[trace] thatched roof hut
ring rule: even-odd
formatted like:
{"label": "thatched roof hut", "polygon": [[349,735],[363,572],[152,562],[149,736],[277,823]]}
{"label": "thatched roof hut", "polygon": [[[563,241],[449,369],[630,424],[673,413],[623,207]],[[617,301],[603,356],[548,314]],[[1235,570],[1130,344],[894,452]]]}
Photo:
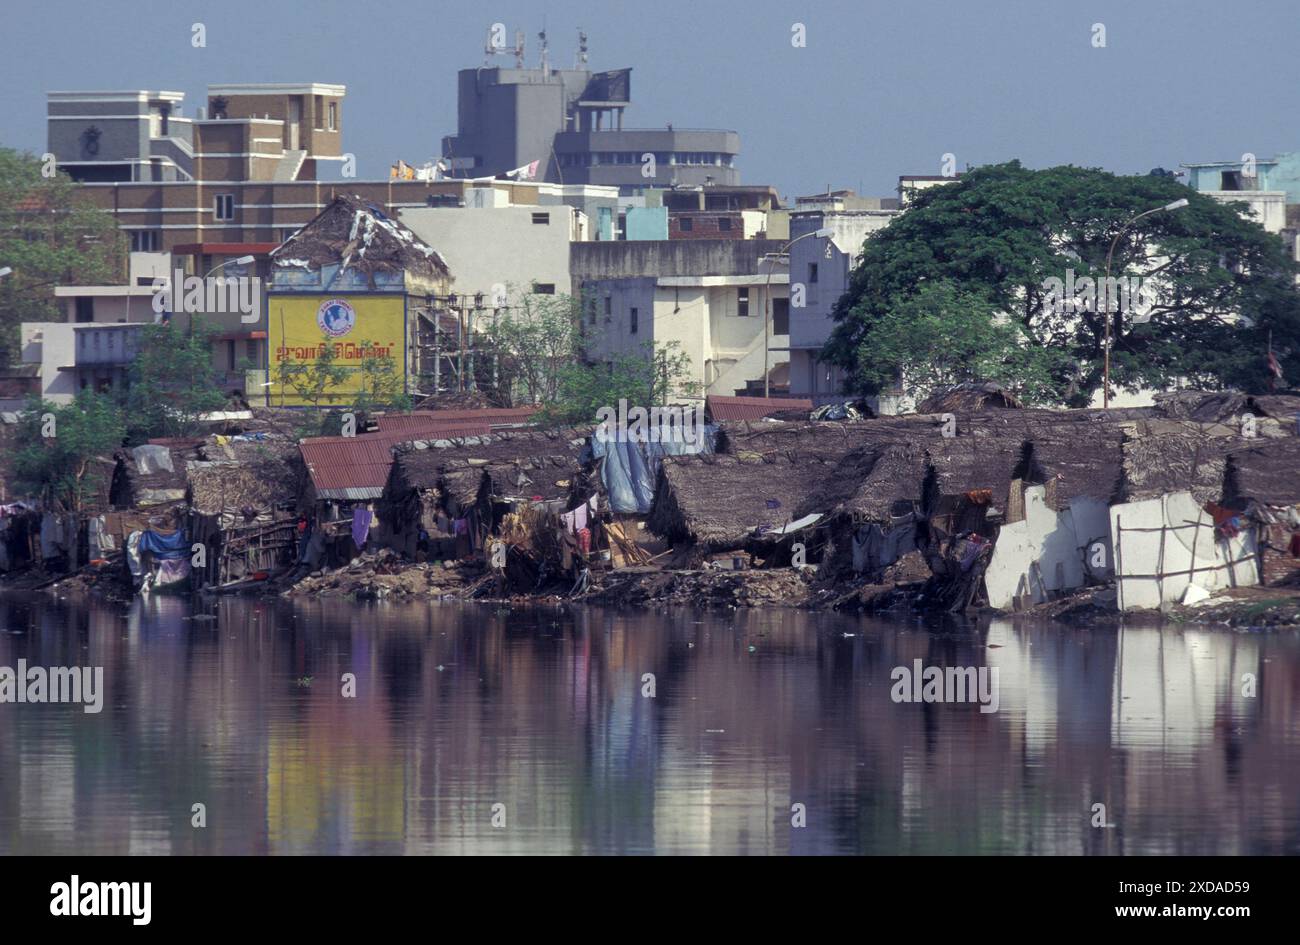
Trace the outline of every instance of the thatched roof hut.
{"label": "thatched roof hut", "polygon": [[568,494],[573,478],[581,463],[588,436],[583,430],[568,429],[556,431],[503,431],[489,435],[453,440],[444,448],[414,443],[396,446],[389,491],[397,493],[439,488],[462,507],[471,507],[484,489],[487,495],[550,499]]}
{"label": "thatched roof hut", "polygon": [[1189,491],[1199,503],[1219,500],[1223,492],[1228,450],[1247,442],[1238,437],[1224,434],[1222,425],[1174,421],[1149,421],[1128,425],[1122,447],[1122,473],[1113,497],[1114,502],[1130,502],[1155,498],[1172,492]]}
{"label": "thatched roof hut", "polygon": [[1024,407],[1023,403],[1006,389],[993,382],[965,382],[933,394],[917,406],[916,413],[923,414],[969,412],[977,412],[992,409],[1014,409]]}
{"label": "thatched roof hut", "polygon": [[222,443],[213,438],[201,446],[202,461],[188,463],[187,468],[190,507],[194,514],[214,518],[221,529],[265,523],[274,520],[277,510],[284,516],[291,514],[300,494],[305,473],[296,443],[288,441],[233,441]]}
{"label": "thatched roof hut", "polygon": [[810,493],[820,488],[824,479],[835,471],[836,463],[811,457],[796,462],[781,454],[744,456],[706,454],[664,457],[646,525],[654,533],[676,544],[692,544],[710,552],[738,549],[752,541],[763,541],[759,528],[781,527],[797,518],[795,511]]}
{"label": "thatched roof hut", "polygon": [[336,267],[340,273],[357,276],[371,288],[402,283],[412,292],[420,286],[446,286],[451,274],[442,256],[407,227],[384,213],[378,206],[357,196],[339,195],[315,217],[271,253],[277,282],[283,281],[282,273],[292,281],[293,273],[308,273]]}
{"label": "thatched roof hut", "polygon": [[1235,507],[1242,507],[1252,501],[1275,507],[1300,505],[1300,439],[1289,438],[1272,440],[1236,449],[1228,454],[1224,488],[1224,502]]}
{"label": "thatched roof hut", "polygon": [[138,447],[120,449],[113,454],[116,464],[111,485],[111,500],[114,507],[120,509],[148,509],[155,510],[181,505],[186,499],[188,488],[187,467],[189,463],[200,459],[199,449],[204,441],[200,438],[183,439],[166,438],[152,440]]}
{"label": "thatched roof hut", "polygon": [[1293,392],[1259,395],[1250,395],[1232,391],[1211,392],[1184,390],[1156,394],[1154,398],[1157,410],[1164,418],[1205,423],[1237,423],[1244,414],[1274,419],[1290,425],[1289,433],[1296,434],[1296,419],[1300,414],[1300,393]]}

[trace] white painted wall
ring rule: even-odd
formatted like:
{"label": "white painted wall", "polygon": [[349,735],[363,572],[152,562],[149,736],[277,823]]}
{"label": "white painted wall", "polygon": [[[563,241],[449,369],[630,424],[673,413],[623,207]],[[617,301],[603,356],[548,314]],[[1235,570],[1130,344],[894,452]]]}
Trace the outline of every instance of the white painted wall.
{"label": "white painted wall", "polygon": [[[443,257],[451,271],[453,291],[462,296],[471,296],[479,292],[490,298],[494,285],[514,286],[526,291],[535,283],[554,284],[557,293],[570,293],[569,242],[579,236],[576,210],[565,205],[511,206],[489,208],[408,208],[400,211],[400,220]],[[534,214],[548,214],[549,224],[532,223]]]}

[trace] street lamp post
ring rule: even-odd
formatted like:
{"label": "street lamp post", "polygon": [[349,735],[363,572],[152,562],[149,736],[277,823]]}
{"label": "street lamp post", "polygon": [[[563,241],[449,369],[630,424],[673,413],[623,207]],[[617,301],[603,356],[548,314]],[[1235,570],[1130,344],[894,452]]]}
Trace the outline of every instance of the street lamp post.
{"label": "street lamp post", "polygon": [[1109,408],[1111,329],[1112,316],[1111,309],[1111,289],[1110,274],[1113,255],[1119,240],[1131,226],[1144,217],[1163,211],[1173,211],[1188,206],[1187,198],[1181,198],[1168,204],[1139,213],[1123,224],[1113,239],[1107,254],[1105,269],[1105,311],[1103,387],[1103,409]]}
{"label": "street lamp post", "polygon": [[[770,372],[769,361],[770,355],[771,295],[770,291],[772,268],[773,263],[769,262],[764,295],[764,398],[770,397]],[[788,256],[790,247],[795,243],[808,237],[829,238],[834,235],[834,229],[830,227],[824,227],[817,230],[808,232],[786,242],[780,252],[767,257],[770,261],[773,257]]]}

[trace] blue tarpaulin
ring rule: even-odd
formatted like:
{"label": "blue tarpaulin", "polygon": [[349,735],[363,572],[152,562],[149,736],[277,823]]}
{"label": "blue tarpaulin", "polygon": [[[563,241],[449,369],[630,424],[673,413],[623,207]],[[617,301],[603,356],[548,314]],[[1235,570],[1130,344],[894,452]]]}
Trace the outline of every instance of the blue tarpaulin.
{"label": "blue tarpaulin", "polygon": [[148,552],[157,558],[166,559],[176,559],[188,556],[191,551],[183,530],[179,530],[169,535],[150,530],[146,530],[141,533],[138,547],[140,552]]}
{"label": "blue tarpaulin", "polygon": [[602,481],[613,512],[643,514],[649,511],[653,497],[654,489],[663,456],[705,453],[713,453],[716,439],[717,426],[709,425],[705,429],[703,438],[696,442],[670,438],[649,442],[642,442],[632,439],[615,439],[603,440],[598,436],[592,438],[591,445],[594,456],[602,460]]}

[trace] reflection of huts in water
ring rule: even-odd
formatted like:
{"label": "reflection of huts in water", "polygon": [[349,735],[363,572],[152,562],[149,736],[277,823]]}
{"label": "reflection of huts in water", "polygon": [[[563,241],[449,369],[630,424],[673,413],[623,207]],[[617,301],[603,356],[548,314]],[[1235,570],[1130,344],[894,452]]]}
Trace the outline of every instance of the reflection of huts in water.
{"label": "reflection of huts in water", "polygon": [[268,577],[291,566],[296,559],[299,539],[296,508],[302,485],[303,472],[296,444],[286,441],[262,441],[224,438],[207,442],[203,449],[204,461],[189,463],[190,540],[205,545],[206,567],[193,573],[196,585],[223,585]]}
{"label": "reflection of huts in water", "polygon": [[816,517],[802,522],[794,513],[800,502],[834,470],[834,463],[811,455],[796,461],[779,452],[764,454],[748,451],[733,455],[708,454],[664,457],[646,527],[676,547],[679,562],[699,564],[706,555],[741,550],[767,558],[797,533],[816,524]]}
{"label": "reflection of huts in water", "polygon": [[587,433],[576,430],[519,430],[438,442],[416,442],[398,446],[379,515],[390,545],[407,556],[465,557],[483,553],[490,536],[500,534],[504,526],[516,529],[521,516],[538,529],[546,531],[545,522],[589,499],[595,491],[595,478],[582,469],[588,457]]}

